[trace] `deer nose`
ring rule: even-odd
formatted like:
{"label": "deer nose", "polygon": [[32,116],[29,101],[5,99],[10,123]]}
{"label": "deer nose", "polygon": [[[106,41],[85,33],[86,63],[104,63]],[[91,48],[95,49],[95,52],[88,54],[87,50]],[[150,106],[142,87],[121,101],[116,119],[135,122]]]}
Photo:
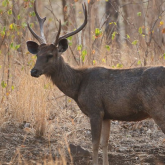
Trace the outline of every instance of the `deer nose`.
{"label": "deer nose", "polygon": [[36,70],[38,69],[32,69],[31,72],[31,76],[35,76],[34,77],[36,76],[38,71]]}

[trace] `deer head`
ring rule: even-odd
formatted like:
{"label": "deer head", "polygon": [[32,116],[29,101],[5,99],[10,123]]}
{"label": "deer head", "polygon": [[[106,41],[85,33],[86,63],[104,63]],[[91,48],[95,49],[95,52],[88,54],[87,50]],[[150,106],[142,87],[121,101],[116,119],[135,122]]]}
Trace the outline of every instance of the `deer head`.
{"label": "deer head", "polygon": [[40,45],[33,41],[27,41],[27,47],[29,52],[37,55],[37,58],[36,63],[34,67],[31,71],[31,76],[36,77],[38,77],[43,74],[46,74],[51,71],[50,70],[49,66],[51,66],[51,64],[55,65],[58,61],[58,60],[62,53],[66,51],[68,47],[68,43],[67,38],[74,35],[80,31],[86,26],[87,22],[87,15],[86,4],[82,5],[84,16],[85,17],[84,22],[79,28],[72,32],[66,34],[60,37],[61,27],[61,22],[59,19],[59,27],[55,40],[52,44],[47,44],[46,41],[44,34],[44,28],[43,26],[46,19],[46,17],[42,18],[39,15],[36,8],[36,0],[34,3],[34,10],[40,26],[40,32],[41,36],[38,36],[31,28],[29,24],[28,23],[28,28],[34,37],[39,41]]}

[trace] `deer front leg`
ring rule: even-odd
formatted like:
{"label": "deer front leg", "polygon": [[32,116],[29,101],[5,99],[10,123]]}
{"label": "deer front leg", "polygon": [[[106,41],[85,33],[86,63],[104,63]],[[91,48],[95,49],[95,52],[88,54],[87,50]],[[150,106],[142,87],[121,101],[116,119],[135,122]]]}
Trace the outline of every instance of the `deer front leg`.
{"label": "deer front leg", "polygon": [[110,120],[104,120],[102,121],[102,125],[101,140],[101,146],[103,150],[103,165],[108,165],[109,164],[108,161],[108,143],[110,132]]}
{"label": "deer front leg", "polygon": [[93,165],[98,165],[98,152],[100,141],[101,132],[102,124],[102,118],[103,118],[101,114],[99,115],[94,115],[93,117],[93,114],[90,118],[91,129],[92,137],[93,153]]}

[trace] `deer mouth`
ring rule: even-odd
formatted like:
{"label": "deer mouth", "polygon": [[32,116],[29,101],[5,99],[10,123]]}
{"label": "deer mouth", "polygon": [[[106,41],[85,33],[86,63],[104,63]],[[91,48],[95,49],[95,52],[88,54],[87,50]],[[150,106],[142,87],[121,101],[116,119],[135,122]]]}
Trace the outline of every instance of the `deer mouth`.
{"label": "deer mouth", "polygon": [[37,78],[41,76],[43,74],[38,74],[40,75],[30,75],[33,77]]}
{"label": "deer mouth", "polygon": [[39,77],[42,75],[42,71],[36,70],[38,69],[32,69],[31,72],[31,76],[34,77],[38,78]]}

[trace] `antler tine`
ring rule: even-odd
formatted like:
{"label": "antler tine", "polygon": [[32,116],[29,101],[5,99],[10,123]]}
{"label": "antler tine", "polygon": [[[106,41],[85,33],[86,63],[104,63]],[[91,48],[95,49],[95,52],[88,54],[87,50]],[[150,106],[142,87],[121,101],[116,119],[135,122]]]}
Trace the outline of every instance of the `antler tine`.
{"label": "antler tine", "polygon": [[41,36],[46,44],[46,40],[44,34],[44,27],[43,26],[46,19],[46,17],[42,18],[40,17],[37,11],[36,6],[36,0],[34,2],[34,10],[37,17],[38,21],[40,25],[40,32]]}
{"label": "antler tine", "polygon": [[36,34],[32,29],[29,24],[28,22],[28,27],[33,36],[41,43],[39,44],[46,44],[46,41],[43,30],[43,25],[46,19],[46,17],[42,18],[40,17],[36,9],[36,0],[34,2],[34,10],[38,20],[40,27],[40,31],[41,37]]}
{"label": "antler tine", "polygon": [[46,42],[32,30],[29,24],[30,23],[27,23],[28,27],[28,28],[34,37],[38,40],[40,44],[44,44]]}
{"label": "antler tine", "polygon": [[62,40],[60,39],[68,38],[68,37],[73,35],[79,32],[80,31],[86,26],[87,22],[87,13],[86,4],[84,4],[86,3],[82,4],[83,11],[85,18],[84,23],[76,30],[72,32],[66,34],[60,37],[59,37],[58,41]]}
{"label": "antler tine", "polygon": [[61,20],[59,20],[59,28],[56,36],[56,40],[52,43],[56,46],[58,44],[58,40],[60,35],[61,29]]}

